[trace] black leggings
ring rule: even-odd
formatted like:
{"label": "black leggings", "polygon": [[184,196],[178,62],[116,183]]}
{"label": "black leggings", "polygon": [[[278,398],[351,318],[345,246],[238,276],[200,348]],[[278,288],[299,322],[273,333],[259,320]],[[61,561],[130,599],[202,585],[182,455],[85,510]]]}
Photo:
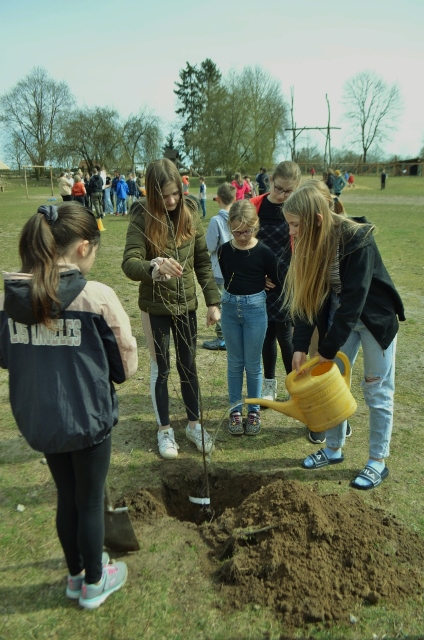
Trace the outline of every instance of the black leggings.
{"label": "black leggings", "polygon": [[56,520],[58,536],[63,549],[70,574],[76,576],[85,568],[85,580],[89,585],[98,582],[102,575],[102,564],[101,559],[104,541],[104,485],[110,461],[111,449],[111,437],[109,436],[101,443],[85,449],[73,452],[45,455],[49,467],[56,485],[58,498]]}
{"label": "black leggings", "polygon": [[161,427],[169,424],[169,405],[168,382],[170,363],[169,351],[171,331],[174,341],[177,369],[180,379],[181,392],[189,421],[199,420],[199,388],[195,361],[197,334],[197,321],[195,312],[190,312],[186,315],[172,316],[147,315],[149,322],[143,322],[145,332],[150,331],[153,339],[154,353],[150,353],[152,359],[151,368],[151,379],[152,399],[158,423]]}
{"label": "black leggings", "polygon": [[277,359],[277,340],[280,347],[286,374],[291,373],[292,367],[293,350],[292,343],[292,324],[290,320],[288,321],[268,321],[268,326],[262,350],[262,355],[265,379],[274,379]]}

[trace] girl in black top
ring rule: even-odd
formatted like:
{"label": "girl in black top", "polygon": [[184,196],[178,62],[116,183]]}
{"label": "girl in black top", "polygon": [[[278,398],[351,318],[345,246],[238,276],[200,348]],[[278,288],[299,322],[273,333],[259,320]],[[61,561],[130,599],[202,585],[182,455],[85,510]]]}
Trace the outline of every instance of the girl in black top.
{"label": "girl in black top", "polygon": [[234,239],[222,245],[219,255],[219,262],[224,279],[224,291],[222,295],[222,309],[221,326],[227,349],[228,367],[228,386],[231,411],[229,423],[229,432],[234,435],[256,435],[260,430],[260,420],[259,405],[249,405],[247,421],[244,429],[241,415],[242,403],[241,399],[244,369],[246,373],[247,387],[249,398],[260,397],[262,382],[261,353],[268,323],[267,318],[265,284],[266,276],[274,283],[278,283],[277,262],[275,254],[255,237],[258,229],[258,219],[255,208],[248,200],[240,200],[231,206],[228,221],[229,228]]}

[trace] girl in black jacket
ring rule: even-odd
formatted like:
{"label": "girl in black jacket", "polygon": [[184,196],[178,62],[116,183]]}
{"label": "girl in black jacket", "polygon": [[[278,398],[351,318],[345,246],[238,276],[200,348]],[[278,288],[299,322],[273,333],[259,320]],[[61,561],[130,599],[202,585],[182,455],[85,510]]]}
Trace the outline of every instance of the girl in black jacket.
{"label": "girl in black jacket", "polygon": [[[362,384],[365,401],[369,409],[370,446],[368,463],[350,485],[356,488],[366,490],[377,487],[388,474],[384,459],[388,456],[392,429],[396,339],[398,320],[405,320],[402,302],[384,265],[374,240],[372,225],[338,216],[330,211],[327,201],[313,185],[306,185],[289,197],[284,208],[284,214],[290,228],[290,233],[295,239],[295,249],[286,280],[286,300],[295,322],[293,341],[293,369],[298,369],[305,360],[314,327],[318,325],[320,336],[318,351],[321,362],[333,360],[339,350],[345,353],[353,366],[361,344],[364,360],[364,378]],[[306,469],[314,469],[343,462],[342,448],[345,442],[346,421],[326,432],[327,447],[307,457],[302,464]]]}
{"label": "girl in black jacket", "polygon": [[17,425],[30,446],[44,454],[57,489],[56,527],[69,570],[66,595],[88,609],[95,609],[112,593],[125,584],[128,569],[123,562],[109,564],[108,554],[102,553],[104,538],[104,484],[110,461],[112,428],[118,421],[118,404],[113,382],[121,383],[137,370],[137,344],[131,332],[129,319],[113,290],[95,281],[86,282],[85,276],[93,265],[100,239],[96,220],[91,211],[77,203],[64,203],[59,207],[43,205],[26,223],[21,233],[19,246],[22,268],[20,272],[4,274],[5,292],[0,298],[0,366],[8,369],[10,402]]}

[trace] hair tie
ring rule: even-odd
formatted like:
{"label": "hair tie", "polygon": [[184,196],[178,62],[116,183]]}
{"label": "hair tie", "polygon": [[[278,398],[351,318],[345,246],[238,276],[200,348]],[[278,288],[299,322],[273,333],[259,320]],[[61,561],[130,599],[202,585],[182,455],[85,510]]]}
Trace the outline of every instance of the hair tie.
{"label": "hair tie", "polygon": [[45,217],[49,225],[53,224],[58,218],[58,209],[56,206],[52,205],[42,205],[38,208],[37,212],[43,214]]}

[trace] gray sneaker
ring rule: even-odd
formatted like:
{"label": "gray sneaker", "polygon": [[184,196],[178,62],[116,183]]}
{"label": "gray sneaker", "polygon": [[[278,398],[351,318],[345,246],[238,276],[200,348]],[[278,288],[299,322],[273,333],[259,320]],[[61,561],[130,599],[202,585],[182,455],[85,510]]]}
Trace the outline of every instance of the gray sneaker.
{"label": "gray sneaker", "polygon": [[242,419],[242,415],[240,411],[234,411],[230,413],[228,426],[228,430],[231,435],[243,435],[244,431],[243,421]]}
{"label": "gray sneaker", "polygon": [[216,338],[212,340],[203,342],[203,348],[210,350],[226,350],[225,342],[223,339],[216,337],[218,338]]}
{"label": "gray sneaker", "polygon": [[[198,422],[193,430],[188,424],[186,430],[186,437],[192,442],[196,445],[197,449],[201,452],[203,451],[202,442],[202,428]],[[212,439],[205,429],[203,429],[205,450],[205,453],[209,454],[211,452],[215,449]]]}
{"label": "gray sneaker", "polygon": [[260,411],[249,411],[248,414],[246,423],[244,429],[245,435],[256,435],[260,433],[261,427]]}
{"label": "gray sneaker", "polygon": [[[71,599],[78,599],[81,595],[82,586],[84,579],[85,575],[78,576],[74,576],[68,575],[66,592],[66,596]],[[102,552],[102,566],[104,567],[109,564],[110,558],[108,552]]]}
{"label": "gray sneaker", "polygon": [[168,429],[164,430],[159,430],[157,435],[159,452],[162,457],[166,459],[175,459],[178,454],[178,444],[176,443],[173,429],[169,427]]}
{"label": "gray sneaker", "polygon": [[92,609],[98,608],[111,594],[121,588],[125,584],[128,574],[127,564],[123,562],[117,562],[113,564],[110,564],[103,568],[103,573],[100,585],[90,584],[83,582],[81,595],[79,599],[79,603],[83,608]]}

